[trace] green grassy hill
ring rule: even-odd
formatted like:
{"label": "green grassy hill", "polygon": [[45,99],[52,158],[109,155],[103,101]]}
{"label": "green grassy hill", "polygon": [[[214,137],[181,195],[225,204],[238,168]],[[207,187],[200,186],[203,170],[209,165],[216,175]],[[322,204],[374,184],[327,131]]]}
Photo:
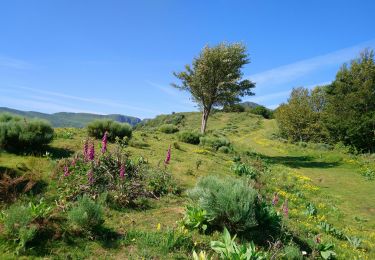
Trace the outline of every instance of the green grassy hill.
{"label": "green grassy hill", "polygon": [[139,123],[141,119],[134,117],[117,114],[102,115],[86,113],[78,113],[62,112],[51,114],[42,113],[38,112],[30,111],[22,111],[8,108],[4,107],[0,107],[0,113],[5,112],[25,117],[32,118],[36,117],[44,119],[48,121],[55,127],[70,127],[81,128],[86,126],[87,124],[96,119],[111,119],[120,122],[124,123],[125,122],[130,124],[133,126]]}
{"label": "green grassy hill", "polygon": [[[197,113],[186,113],[160,117],[150,121],[139,127],[133,133],[132,142],[125,150],[133,156],[143,156],[153,167],[162,164],[169,145],[171,145],[171,161],[167,168],[183,191],[181,195],[170,195],[156,199],[145,209],[118,209],[106,208],[105,225],[120,235],[106,240],[60,237],[37,246],[25,255],[29,257],[64,258],[93,258],[97,256],[113,259],[192,259],[192,250],[204,250],[211,254],[215,253],[210,249],[210,241],[219,239],[220,233],[203,234],[193,231],[184,231],[192,242],[192,247],[185,246],[184,242],[173,237],[179,226],[175,223],[182,219],[185,206],[189,203],[185,192],[194,186],[199,178],[206,175],[227,176],[235,176],[231,168],[236,157],[240,157],[243,162],[250,165],[261,164],[264,169],[256,185],[260,193],[265,199],[270,200],[276,191],[279,195],[281,201],[289,200],[289,216],[283,219],[283,224],[289,232],[286,236],[290,238],[302,248],[309,248],[317,236],[326,243],[333,243],[338,259],[375,259],[375,181],[368,180],[360,174],[365,166],[374,166],[375,157],[371,156],[357,156],[346,153],[343,148],[334,148],[320,144],[291,144],[277,137],[277,126],[274,120],[267,120],[255,115],[246,113],[215,113],[209,118],[207,135],[223,137],[229,139],[234,150],[227,153],[213,150],[207,147],[183,143],[178,140],[178,133],[166,134],[158,131],[158,127],[162,124],[174,122],[181,130],[199,130],[201,114]],[[67,140],[62,133],[68,130],[59,128],[55,139],[48,150],[47,157],[9,154],[3,151],[0,154],[0,172],[15,172],[20,175],[30,175],[46,184],[43,196],[49,197],[52,204],[60,200],[57,186],[55,166],[58,158],[70,156],[74,153],[82,150],[82,141],[85,137],[85,132],[80,129],[69,129],[72,133]],[[0,253],[5,257],[12,258],[14,249],[0,236]],[[306,213],[310,204],[315,208],[314,214]],[[345,237],[339,237],[332,230],[340,231]],[[323,229],[322,225],[329,225],[332,229]],[[264,251],[269,249],[267,245],[263,245]],[[109,144],[110,149],[114,149],[114,144]],[[360,245],[356,245],[356,239],[360,240]]]}

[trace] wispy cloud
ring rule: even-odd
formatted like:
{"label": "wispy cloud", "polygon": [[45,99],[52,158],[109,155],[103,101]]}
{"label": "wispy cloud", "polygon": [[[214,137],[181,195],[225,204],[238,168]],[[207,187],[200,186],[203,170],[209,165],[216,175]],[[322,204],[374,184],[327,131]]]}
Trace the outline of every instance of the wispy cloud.
{"label": "wispy cloud", "polygon": [[30,69],[34,67],[32,64],[23,60],[12,58],[8,57],[0,56],[0,67],[14,69]]}
{"label": "wispy cloud", "polygon": [[356,57],[360,51],[367,47],[375,46],[375,39],[347,48],[346,48],[323,55],[311,58],[275,68],[265,71],[251,75],[247,77],[259,85],[272,85],[288,83],[307,75],[319,69],[324,68],[330,66],[338,66]]}
{"label": "wispy cloud", "polygon": [[176,97],[179,96],[179,90],[175,89],[174,89],[170,86],[166,86],[156,83],[152,81],[146,80],[145,82],[150,85],[157,88],[158,89],[166,94],[170,96]]}
{"label": "wispy cloud", "polygon": [[156,111],[153,109],[149,109],[144,107],[129,105],[111,100],[94,98],[84,97],[71,95],[63,93],[44,90],[27,87],[19,86],[20,87],[16,87],[16,88],[44,95],[48,97],[54,97],[72,100],[84,102],[93,104],[102,105],[108,107],[121,108],[126,109],[143,112],[155,114],[153,113],[161,113],[160,111]]}

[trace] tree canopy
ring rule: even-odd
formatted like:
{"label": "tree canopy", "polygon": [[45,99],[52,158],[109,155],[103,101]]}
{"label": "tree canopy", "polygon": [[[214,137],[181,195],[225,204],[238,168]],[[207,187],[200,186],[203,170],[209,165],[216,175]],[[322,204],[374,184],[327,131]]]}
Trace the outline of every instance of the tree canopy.
{"label": "tree canopy", "polygon": [[199,106],[202,110],[202,120],[201,133],[205,132],[207,120],[212,108],[221,106],[232,105],[240,101],[240,97],[254,94],[251,90],[255,87],[254,83],[247,79],[241,80],[243,74],[241,70],[244,66],[250,62],[244,45],[238,43],[230,44],[222,43],[213,47],[205,46],[198,57],[194,58],[192,65],[185,65],[185,71],[179,72],[173,74],[181,81],[181,85],[173,84],[171,85],[181,90],[187,91],[191,94],[192,98]]}

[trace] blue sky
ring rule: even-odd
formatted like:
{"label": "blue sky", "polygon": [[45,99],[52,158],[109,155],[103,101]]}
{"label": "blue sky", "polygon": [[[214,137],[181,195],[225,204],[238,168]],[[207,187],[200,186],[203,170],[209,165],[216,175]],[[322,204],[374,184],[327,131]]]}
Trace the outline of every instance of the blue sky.
{"label": "blue sky", "polygon": [[298,86],[310,87],[331,82],[341,64],[355,57],[365,47],[375,48],[375,36],[374,21],[375,1],[326,1],[237,1],[233,0],[201,1],[153,0],[145,1],[49,0],[13,0],[0,2],[0,106],[51,113],[62,111],[106,113],[118,113],[147,118],[163,113],[197,110],[188,95],[170,87],[170,83],[176,82],[171,72],[182,70],[184,65],[192,60],[206,44],[212,45],[222,42],[243,42],[247,47],[252,62],[244,68],[244,76],[256,82],[255,96],[243,100],[257,102],[271,108],[286,100],[291,89]]}

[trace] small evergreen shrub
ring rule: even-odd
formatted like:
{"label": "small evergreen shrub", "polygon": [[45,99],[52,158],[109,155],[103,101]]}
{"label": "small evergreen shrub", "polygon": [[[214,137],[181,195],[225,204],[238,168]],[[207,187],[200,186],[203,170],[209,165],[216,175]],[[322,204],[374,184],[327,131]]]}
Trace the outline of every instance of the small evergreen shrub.
{"label": "small evergreen shrub", "polygon": [[208,219],[211,219],[211,224],[222,228],[225,226],[234,231],[244,231],[257,226],[258,222],[256,218],[257,200],[257,193],[255,189],[251,187],[244,180],[231,178],[220,179],[215,176],[206,176],[199,180],[195,188],[189,191],[188,195],[200,208],[206,211]]}
{"label": "small evergreen shrub", "polygon": [[179,141],[191,144],[195,144],[196,145],[200,143],[200,140],[201,134],[196,132],[187,131],[183,131],[179,133],[178,137]]}
{"label": "small evergreen shrub", "polygon": [[8,209],[4,212],[3,226],[4,224],[4,232],[7,238],[14,240],[18,244],[17,248],[17,252],[25,249],[27,243],[34,239],[36,235],[37,231],[37,225],[33,223],[34,217],[30,208],[23,205],[15,204]]}
{"label": "small evergreen shrub", "polygon": [[12,151],[37,151],[45,145],[46,145],[52,141],[54,135],[54,131],[50,124],[46,121],[37,119],[31,119],[31,120],[7,114],[2,114],[0,117],[0,147]]}
{"label": "small evergreen shrub", "polygon": [[221,147],[225,146],[228,147],[230,146],[230,141],[225,138],[219,137],[203,136],[201,137],[200,138],[200,145],[212,148],[212,149],[217,150]]}
{"label": "small evergreen shrub", "polygon": [[88,135],[95,138],[100,139],[101,139],[106,131],[108,132],[108,136],[107,137],[109,141],[115,141],[116,137],[118,137],[121,139],[125,137],[125,136],[129,138],[132,136],[132,127],[127,123],[120,123],[113,120],[103,119],[99,119],[101,120],[95,120],[88,124],[87,127]]}
{"label": "small evergreen shrub", "polygon": [[227,146],[222,146],[217,150],[220,152],[227,154],[231,152],[231,148]]}
{"label": "small evergreen shrub", "polygon": [[172,124],[163,124],[163,125],[159,127],[159,131],[167,134],[171,134],[175,133],[179,131],[178,127]]}
{"label": "small evergreen shrub", "polygon": [[70,223],[76,226],[83,231],[87,230],[89,231],[93,231],[101,226],[104,222],[104,212],[102,206],[98,203],[92,200],[86,195],[82,196],[84,197],[79,198],[76,205],[69,211],[68,215],[68,219]]}

